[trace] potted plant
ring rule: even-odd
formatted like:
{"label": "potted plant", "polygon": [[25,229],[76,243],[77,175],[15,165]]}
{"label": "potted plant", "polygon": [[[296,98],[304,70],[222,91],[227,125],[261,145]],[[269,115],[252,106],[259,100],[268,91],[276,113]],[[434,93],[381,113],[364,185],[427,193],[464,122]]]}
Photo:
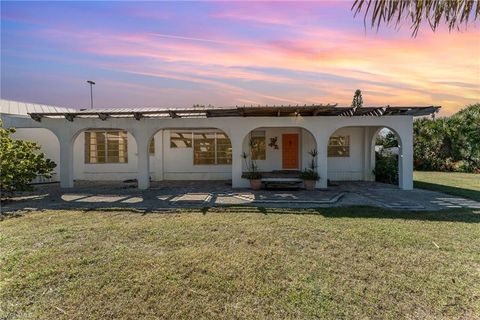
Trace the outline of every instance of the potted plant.
{"label": "potted plant", "polygon": [[315,148],[308,153],[312,157],[309,168],[307,168],[301,172],[300,177],[304,181],[305,187],[308,190],[314,190],[316,185],[316,183],[320,178],[320,177],[316,170],[316,157],[318,156],[318,152]]}
{"label": "potted plant", "polygon": [[246,166],[248,170],[243,176],[245,178],[249,180],[250,181],[250,185],[253,190],[257,190],[261,189],[261,183],[262,176],[260,172],[258,171],[258,167],[253,159],[249,161],[247,160],[249,156],[244,152],[243,151],[242,158],[244,159]]}
{"label": "potted plant", "polygon": [[308,168],[306,169],[300,173],[300,178],[305,181],[304,182],[305,188],[308,190],[314,190],[316,185],[316,183],[320,178],[317,172],[309,168]]}

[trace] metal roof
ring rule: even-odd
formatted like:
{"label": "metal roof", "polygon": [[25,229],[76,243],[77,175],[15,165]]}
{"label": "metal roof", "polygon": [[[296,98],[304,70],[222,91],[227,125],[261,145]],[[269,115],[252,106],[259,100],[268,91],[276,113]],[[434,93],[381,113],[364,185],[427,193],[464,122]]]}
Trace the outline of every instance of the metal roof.
{"label": "metal roof", "polygon": [[1,99],[0,104],[0,114],[27,115],[40,122],[42,118],[64,118],[72,122],[75,118],[99,118],[103,120],[110,118],[134,118],[138,120],[142,118],[198,118],[221,117],[277,117],[300,116],[306,117],[311,116],[383,116],[400,115],[423,116],[438,112],[441,106],[401,106],[367,107],[358,108],[337,106],[337,104],[282,105],[268,105],[262,106],[258,105],[227,107],[201,106],[197,105],[189,108],[158,108],[154,107],[140,108],[121,108],[87,109],[79,110],[75,109],[6,100]]}
{"label": "metal roof", "polygon": [[20,102],[16,101],[1,99],[0,102],[0,113],[3,114],[22,115],[26,116],[32,113],[55,113],[76,112],[76,109],[60,107],[40,104]]}
{"label": "metal roof", "polygon": [[359,108],[349,107],[340,107],[335,104],[313,104],[309,105],[291,105],[239,106],[222,108],[210,106],[194,106],[190,108],[117,108],[101,109],[81,110],[53,112],[31,112],[27,113],[35,120],[40,122],[42,118],[64,118],[72,122],[76,118],[98,118],[105,121],[109,118],[132,118],[139,120],[142,118],[200,118],[223,117],[277,117],[300,116],[304,117],[315,116],[396,116],[400,115],[421,116],[429,115],[439,110],[441,106],[396,106],[374,107],[363,107]]}

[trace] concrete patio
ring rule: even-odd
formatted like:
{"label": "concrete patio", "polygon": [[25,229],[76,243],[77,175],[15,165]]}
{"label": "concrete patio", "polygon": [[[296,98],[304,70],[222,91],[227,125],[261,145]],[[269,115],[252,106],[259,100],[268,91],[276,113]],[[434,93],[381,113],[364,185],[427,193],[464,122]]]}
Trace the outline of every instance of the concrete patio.
{"label": "concrete patio", "polygon": [[154,182],[149,190],[137,190],[136,183],[76,181],[74,189],[61,189],[58,184],[37,185],[35,191],[21,193],[2,205],[1,212],[32,211],[47,209],[85,209],[124,208],[148,211],[159,211],[180,208],[199,208],[219,206],[246,206],[269,207],[304,208],[337,206],[374,206],[399,210],[438,210],[452,208],[471,208],[480,209],[480,203],[475,201],[426,190],[416,189],[409,191],[401,190],[396,186],[372,182],[339,182],[325,190],[308,191],[304,190],[263,190],[255,191],[247,189],[232,189],[228,181],[172,181]]}

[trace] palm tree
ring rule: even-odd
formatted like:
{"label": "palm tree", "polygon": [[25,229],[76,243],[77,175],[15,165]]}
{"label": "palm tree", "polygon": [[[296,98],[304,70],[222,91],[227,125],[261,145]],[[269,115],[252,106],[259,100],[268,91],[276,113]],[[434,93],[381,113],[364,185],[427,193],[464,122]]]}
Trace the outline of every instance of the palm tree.
{"label": "palm tree", "polygon": [[359,108],[361,108],[363,105],[363,101],[362,94],[360,89],[357,89],[355,92],[352,102],[352,104],[351,106],[356,109]]}
{"label": "palm tree", "polygon": [[406,20],[411,23],[412,37],[416,36],[423,21],[427,21],[433,31],[441,24],[445,23],[448,27],[450,31],[454,29],[459,29],[462,24],[467,25],[470,20],[477,20],[480,16],[480,0],[355,0],[351,9],[355,16],[363,11],[365,25],[367,20],[370,20],[371,27],[379,28],[381,24],[393,24],[398,28],[402,21]]}

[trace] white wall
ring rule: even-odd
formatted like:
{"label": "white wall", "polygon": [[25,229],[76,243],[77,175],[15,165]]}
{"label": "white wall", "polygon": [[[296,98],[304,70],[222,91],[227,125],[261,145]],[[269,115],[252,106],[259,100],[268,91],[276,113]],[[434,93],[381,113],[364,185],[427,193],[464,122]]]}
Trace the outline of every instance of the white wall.
{"label": "white wall", "polygon": [[[120,181],[137,178],[137,145],[133,136],[129,133],[127,133],[127,145],[128,163],[101,163],[93,164],[85,163],[85,132],[81,132],[75,140],[74,145],[74,179],[79,180],[116,181]],[[155,160],[152,155],[150,158],[150,170],[152,176],[155,166]]]}
{"label": "white wall", "polygon": [[[300,170],[307,167],[311,158],[307,153],[309,151],[317,147],[312,135],[306,130],[294,127],[290,128],[280,127],[281,128],[260,127],[254,130],[257,131],[265,131],[266,143],[266,160],[256,160],[256,164],[258,165],[259,171],[264,171],[283,170],[282,157],[282,134],[295,133],[299,135],[299,168],[296,170]],[[250,156],[249,143],[250,135],[246,136],[243,142],[243,150]],[[270,138],[277,137],[277,141],[278,149],[269,146],[270,142]],[[243,160],[243,170],[247,170],[245,162]]]}
{"label": "white wall", "polygon": [[[231,165],[193,165],[194,157],[193,148],[170,148],[170,130],[163,130],[163,144],[164,148],[163,157],[163,178],[166,180],[230,180],[232,176],[232,172]],[[210,130],[207,129],[202,132],[220,132],[222,131],[214,129]],[[155,155],[156,158],[162,156],[158,151]],[[183,130],[186,132],[192,132],[192,130]]]}
{"label": "white wall", "polygon": [[[60,147],[59,142],[55,134],[48,129],[38,128],[18,128],[12,136],[15,139],[36,142],[41,146],[41,152],[45,153],[45,157],[55,162],[57,166],[54,171],[51,181],[59,181],[60,155]],[[40,181],[34,181],[37,182],[42,182]]]}
{"label": "white wall", "polygon": [[[136,176],[139,181],[139,189],[148,189],[150,172],[147,168],[148,160],[147,154],[149,137],[162,128],[219,128],[228,134],[232,142],[233,149],[232,168],[232,187],[243,187],[248,186],[248,180],[242,178],[242,165],[241,152],[245,136],[252,130],[263,126],[276,127],[301,127],[312,133],[319,144],[318,169],[321,179],[317,184],[317,188],[327,188],[328,166],[329,161],[326,154],[326,146],[328,138],[339,128],[350,127],[388,127],[395,131],[401,138],[402,142],[399,160],[399,185],[402,189],[409,190],[413,189],[413,116],[408,114],[404,115],[398,115],[354,117],[332,117],[328,116],[308,117],[235,117],[177,118],[143,118],[139,120],[131,118],[119,118],[113,117],[103,121],[97,118],[77,118],[72,122],[68,122],[63,118],[43,118],[40,123],[24,116],[14,116],[0,113],[0,117],[6,127],[27,128],[47,128],[53,131],[59,139],[61,147],[60,153],[61,165],[60,172],[61,187],[68,188],[73,186],[74,172],[74,157],[84,158],[83,154],[77,155],[71,143],[71,139],[81,131],[92,128],[102,129],[107,128],[115,129],[122,128],[132,133],[139,142],[138,148],[144,151],[139,157],[138,165],[136,169]],[[330,161],[331,168],[337,163],[335,159]]]}
{"label": "white wall", "polygon": [[[161,130],[154,135],[155,141],[155,154],[150,156],[150,171],[152,180],[231,180],[231,165],[193,165],[193,148],[170,148],[170,130]],[[137,178],[137,145],[133,136],[127,132],[128,156],[128,163],[85,164],[85,133],[83,131],[74,141],[74,180],[119,181]],[[17,130],[13,138],[32,141],[39,143],[46,157],[56,162],[54,180],[58,181],[59,160],[60,156],[59,143],[55,135],[47,129],[39,128],[22,128]]]}
{"label": "white wall", "polygon": [[[231,180],[231,165],[193,165],[193,148],[170,148],[170,130],[161,130],[155,134],[155,154],[150,157],[150,172],[153,180]],[[75,139],[74,148],[74,178],[78,180],[116,180],[137,179],[137,146],[134,137],[129,133],[127,134],[128,148],[128,163],[108,164],[86,164],[84,156],[84,131]],[[334,135],[350,135],[350,157],[328,157],[328,179],[336,181],[347,180],[364,180],[363,170],[364,148],[364,128],[358,127],[346,127],[335,131]],[[282,170],[282,133],[298,133],[300,141],[299,158],[301,166],[300,170],[309,166],[310,157],[307,152],[317,147],[312,135],[306,130],[298,128],[268,128],[262,127],[254,130],[266,131],[266,160],[256,160],[260,171]],[[59,158],[59,142],[55,135],[50,130],[41,128],[19,128],[13,137],[17,139],[35,141],[41,145],[41,149],[47,157],[57,163],[55,170],[54,180],[58,182]],[[272,137],[277,137],[278,149],[268,146]],[[243,149],[249,154],[249,135],[243,142]],[[242,168],[246,170],[244,163]]]}
{"label": "white wall", "polygon": [[350,157],[328,157],[328,179],[335,181],[362,180],[364,179],[364,133],[365,129],[360,127],[347,127],[336,130],[332,135],[350,136]]}

